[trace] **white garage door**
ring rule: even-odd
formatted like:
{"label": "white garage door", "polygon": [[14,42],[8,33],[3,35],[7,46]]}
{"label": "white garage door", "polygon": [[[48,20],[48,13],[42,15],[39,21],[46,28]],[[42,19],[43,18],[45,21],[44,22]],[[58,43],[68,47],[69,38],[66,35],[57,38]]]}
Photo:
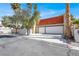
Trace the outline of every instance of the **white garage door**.
{"label": "white garage door", "polygon": [[45,33],[45,27],[39,27],[39,33]]}
{"label": "white garage door", "polygon": [[63,34],[63,26],[55,26],[51,27],[46,27],[46,33],[56,33]]}
{"label": "white garage door", "polygon": [[56,34],[54,33],[59,34],[63,34],[64,31],[63,26],[52,26],[48,27],[44,28],[46,27],[40,27],[39,29],[39,33],[51,33],[52,35],[52,33]]}

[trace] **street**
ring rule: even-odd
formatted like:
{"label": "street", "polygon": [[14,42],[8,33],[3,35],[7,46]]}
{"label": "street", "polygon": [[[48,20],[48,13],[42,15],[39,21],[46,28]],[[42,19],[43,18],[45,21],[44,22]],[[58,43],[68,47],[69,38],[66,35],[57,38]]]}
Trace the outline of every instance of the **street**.
{"label": "street", "polygon": [[[42,40],[36,40],[35,38],[23,36],[16,36],[18,37],[13,37],[7,38],[9,37],[5,38],[7,37],[3,38],[0,38],[0,56],[73,56],[71,55],[75,56],[79,56],[79,51],[77,50],[70,49],[69,51],[69,47],[68,49],[66,44],[64,44],[56,43]],[[54,40],[53,38],[52,40]]]}

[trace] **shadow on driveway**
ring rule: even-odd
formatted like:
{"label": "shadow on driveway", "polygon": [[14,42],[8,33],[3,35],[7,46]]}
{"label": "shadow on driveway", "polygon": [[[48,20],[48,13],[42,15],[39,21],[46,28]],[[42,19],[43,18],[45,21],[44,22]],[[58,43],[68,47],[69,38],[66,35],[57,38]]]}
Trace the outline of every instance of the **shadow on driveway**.
{"label": "shadow on driveway", "polygon": [[17,36],[11,35],[0,35],[0,38],[10,38],[15,37]]}

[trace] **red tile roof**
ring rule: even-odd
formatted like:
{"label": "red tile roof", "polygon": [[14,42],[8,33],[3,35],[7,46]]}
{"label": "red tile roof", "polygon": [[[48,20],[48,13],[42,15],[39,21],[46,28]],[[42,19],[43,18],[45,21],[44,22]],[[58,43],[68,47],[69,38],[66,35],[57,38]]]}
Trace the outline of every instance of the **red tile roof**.
{"label": "red tile roof", "polygon": [[39,25],[43,25],[56,24],[60,24],[64,22],[64,16],[56,16],[58,17],[54,17],[45,19],[41,19],[39,23]]}

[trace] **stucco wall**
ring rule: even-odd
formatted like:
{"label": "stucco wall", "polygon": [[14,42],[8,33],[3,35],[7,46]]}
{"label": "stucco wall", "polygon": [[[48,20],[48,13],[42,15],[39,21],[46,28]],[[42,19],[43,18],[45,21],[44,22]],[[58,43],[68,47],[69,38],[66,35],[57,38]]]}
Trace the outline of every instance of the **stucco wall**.
{"label": "stucco wall", "polygon": [[79,29],[75,29],[74,32],[74,38],[76,42],[79,42]]}

